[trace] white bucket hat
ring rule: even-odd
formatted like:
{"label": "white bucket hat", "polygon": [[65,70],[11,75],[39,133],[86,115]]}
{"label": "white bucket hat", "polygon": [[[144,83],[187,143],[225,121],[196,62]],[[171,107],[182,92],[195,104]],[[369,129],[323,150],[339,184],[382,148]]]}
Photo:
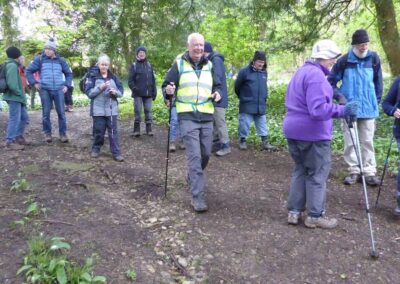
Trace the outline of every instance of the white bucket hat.
{"label": "white bucket hat", "polygon": [[340,50],[334,41],[327,39],[323,40],[321,40],[315,43],[312,49],[312,52],[311,57],[315,59],[333,59],[338,57],[342,54]]}

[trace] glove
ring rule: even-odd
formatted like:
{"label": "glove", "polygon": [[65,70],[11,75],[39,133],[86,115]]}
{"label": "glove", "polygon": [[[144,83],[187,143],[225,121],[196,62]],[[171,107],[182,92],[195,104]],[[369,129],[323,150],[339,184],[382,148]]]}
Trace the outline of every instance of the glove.
{"label": "glove", "polygon": [[344,110],[344,116],[346,120],[350,120],[353,121],[357,119],[358,103],[357,101],[353,101],[346,104]]}
{"label": "glove", "polygon": [[333,96],[333,99],[340,105],[346,105],[347,101],[346,97],[341,93],[339,92],[335,92]]}

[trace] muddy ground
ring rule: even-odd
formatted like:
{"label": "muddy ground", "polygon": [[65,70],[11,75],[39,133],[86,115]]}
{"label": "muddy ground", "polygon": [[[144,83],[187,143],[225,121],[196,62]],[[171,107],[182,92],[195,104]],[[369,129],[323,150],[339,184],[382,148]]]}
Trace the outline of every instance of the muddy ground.
{"label": "muddy ground", "polygon": [[[328,214],[339,219],[339,225],[335,230],[306,229],[303,224],[296,226],[287,225],[286,201],[292,163],[285,148],[273,153],[262,152],[253,147],[248,151],[239,151],[235,143],[231,155],[221,158],[213,156],[206,171],[206,189],[209,212],[195,215],[190,206],[190,197],[185,180],[186,173],[184,151],[170,154],[168,197],[163,199],[166,149],[166,126],[155,126],[155,136],[129,137],[132,130],[131,122],[120,120],[120,138],[125,162],[119,163],[112,160],[107,144],[103,147],[101,158],[93,160],[89,157],[91,142],[91,120],[86,107],[67,114],[70,143],[64,144],[58,142],[56,116],[53,112],[53,144],[44,143],[41,131],[41,112],[31,112],[27,136],[33,143],[23,151],[12,152],[0,147],[0,283],[23,283],[22,277],[16,275],[27,249],[27,240],[41,233],[49,237],[63,237],[72,245],[71,258],[81,260],[94,253],[98,256],[94,270],[96,274],[107,276],[107,283],[133,283],[125,277],[126,271],[135,271],[137,275],[136,283],[400,283],[399,269],[400,265],[400,221],[393,217],[395,178],[387,178],[378,209],[373,211],[372,220],[380,259],[372,260],[369,256],[371,245],[366,213],[358,204],[362,187],[359,183],[348,188],[341,183],[345,173],[340,157],[336,156],[328,185]],[[26,210],[27,195],[35,194],[35,199],[48,213],[34,217],[25,226],[12,226],[13,222],[22,218],[19,210]],[[12,182],[23,177],[30,183],[32,191],[10,191]],[[0,113],[0,133],[3,138],[8,114]],[[377,188],[369,188],[370,200],[375,201]]]}

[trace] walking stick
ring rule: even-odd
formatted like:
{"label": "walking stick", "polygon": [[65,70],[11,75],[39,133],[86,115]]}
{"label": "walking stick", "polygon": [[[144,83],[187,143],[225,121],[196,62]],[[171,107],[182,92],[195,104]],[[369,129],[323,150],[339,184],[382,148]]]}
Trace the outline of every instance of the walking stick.
{"label": "walking stick", "polygon": [[389,158],[392,146],[394,139],[394,134],[392,134],[392,135],[389,146],[387,153],[386,160],[385,158],[384,166],[381,178],[379,187],[375,204],[375,208],[377,207],[380,195],[383,182],[384,178],[388,165]]}
{"label": "walking stick", "polygon": [[168,126],[168,132],[167,137],[168,135],[167,142],[167,150],[166,163],[165,178],[164,197],[168,196],[167,195],[167,191],[168,175],[169,156],[170,137],[170,130],[171,118],[172,104],[172,100],[173,96],[171,95],[172,96],[168,96],[169,105],[169,109]]}
{"label": "walking stick", "polygon": [[[357,123],[354,118],[350,117],[350,118],[345,120],[348,126],[349,130],[349,132],[356,155],[358,162],[358,163],[360,170],[360,174],[362,179],[363,189],[365,201],[365,206],[368,219],[370,234],[372,250],[370,253],[370,256],[375,259],[379,257],[378,253],[376,251],[375,247],[375,243],[372,225],[372,219],[369,206],[368,195],[364,172],[362,161],[360,146],[359,136],[358,134]],[[353,128],[355,137],[353,139],[353,135],[351,131],[351,128]]]}

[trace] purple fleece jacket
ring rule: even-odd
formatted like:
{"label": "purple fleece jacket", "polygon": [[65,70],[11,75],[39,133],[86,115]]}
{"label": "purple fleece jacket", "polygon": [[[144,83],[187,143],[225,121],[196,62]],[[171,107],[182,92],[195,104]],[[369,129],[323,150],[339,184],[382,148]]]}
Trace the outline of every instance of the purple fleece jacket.
{"label": "purple fleece jacket", "polygon": [[332,139],[333,123],[332,118],[344,117],[344,106],[339,105],[332,103],[333,93],[333,89],[326,79],[326,75],[329,74],[329,70],[317,62],[311,61],[306,61],[304,65],[297,70],[290,82],[286,93],[285,104],[287,110],[283,124],[283,129],[285,137],[290,139],[306,141],[326,141]]}

